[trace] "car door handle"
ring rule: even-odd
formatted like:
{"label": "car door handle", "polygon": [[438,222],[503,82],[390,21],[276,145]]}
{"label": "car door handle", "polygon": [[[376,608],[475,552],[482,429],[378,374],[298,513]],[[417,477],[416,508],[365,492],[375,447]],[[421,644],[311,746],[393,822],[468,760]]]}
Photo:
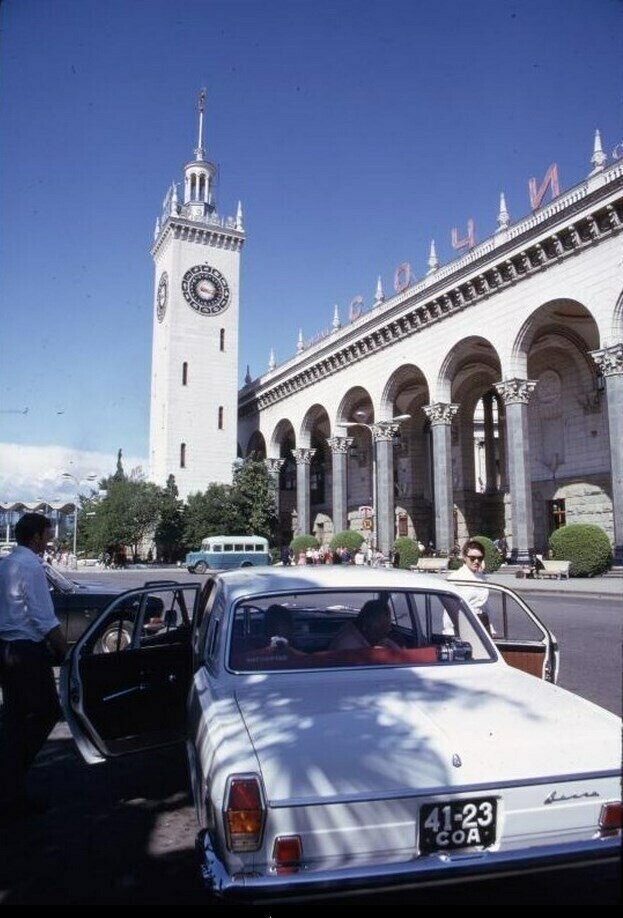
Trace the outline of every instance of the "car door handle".
{"label": "car door handle", "polygon": [[101,701],[106,702],[121,697],[136,693],[139,693],[147,690],[147,686],[143,683],[139,683],[139,685],[130,687],[110,694],[103,697]]}

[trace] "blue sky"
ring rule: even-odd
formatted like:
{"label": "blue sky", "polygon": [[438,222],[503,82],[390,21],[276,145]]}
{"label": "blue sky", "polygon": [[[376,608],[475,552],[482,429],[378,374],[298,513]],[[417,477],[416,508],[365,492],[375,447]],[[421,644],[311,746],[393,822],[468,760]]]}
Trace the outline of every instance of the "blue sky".
{"label": "blue sky", "polygon": [[406,260],[421,278],[432,237],[442,264],[457,256],[450,243],[450,231],[474,218],[477,241],[493,233],[501,190],[514,220],[529,212],[527,184],[557,162],[563,191],[588,174],[594,131],[599,127],[606,152],[623,141],[623,4],[618,0],[475,0],[471,3],[331,0],[5,0],[0,7],[0,206],[3,217],[0,244],[0,499],[66,495],[59,471],[113,471],[119,447],[132,465],[147,455],[153,265],[149,253],[154,223],[167,187],[180,174],[196,143],[196,99],[201,86],[207,86],[206,155],[220,167],[216,196],[219,213],[230,216],[242,200],[247,235],[242,264],[240,376],[265,372],[271,347],[280,363],[294,354],[299,327],[307,340],[329,326],[336,303],[345,322],[351,299],[360,294],[370,306],[378,274],[390,293],[395,266]]}

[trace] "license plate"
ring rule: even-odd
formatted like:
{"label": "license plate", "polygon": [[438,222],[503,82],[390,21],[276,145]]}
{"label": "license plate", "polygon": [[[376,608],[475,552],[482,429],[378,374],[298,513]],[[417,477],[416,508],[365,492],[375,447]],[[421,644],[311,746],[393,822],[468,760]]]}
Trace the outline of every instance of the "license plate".
{"label": "license plate", "polygon": [[420,853],[428,853],[469,848],[487,848],[495,842],[496,834],[497,802],[495,798],[478,798],[471,800],[442,801],[421,806],[419,816],[419,845]]}

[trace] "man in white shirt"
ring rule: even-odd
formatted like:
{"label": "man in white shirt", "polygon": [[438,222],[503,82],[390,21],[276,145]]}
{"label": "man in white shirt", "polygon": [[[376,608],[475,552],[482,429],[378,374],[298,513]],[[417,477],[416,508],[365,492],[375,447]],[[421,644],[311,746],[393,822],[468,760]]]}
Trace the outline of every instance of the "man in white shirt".
{"label": "man in white shirt", "polygon": [[[471,538],[463,546],[462,555],[464,563],[462,567],[451,572],[448,576],[448,580],[476,581],[482,583],[486,582],[484,567],[485,554],[484,547],[480,541]],[[490,621],[488,606],[489,591],[479,586],[470,587],[465,585],[461,590],[469,606],[480,618],[490,634],[494,634]]]}
{"label": "man in white shirt", "polygon": [[60,716],[60,711],[52,666],[61,663],[68,649],[56,616],[40,556],[45,549],[51,534],[51,525],[45,516],[35,513],[25,513],[15,526],[17,545],[10,555],[0,561],[0,683],[3,695],[3,713],[0,725],[0,820],[30,815],[43,809],[42,805],[26,795],[26,774]]}

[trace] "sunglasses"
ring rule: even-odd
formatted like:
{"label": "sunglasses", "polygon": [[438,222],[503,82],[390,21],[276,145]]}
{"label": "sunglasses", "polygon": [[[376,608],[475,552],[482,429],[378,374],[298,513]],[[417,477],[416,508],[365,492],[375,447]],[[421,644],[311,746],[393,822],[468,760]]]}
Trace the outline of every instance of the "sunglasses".
{"label": "sunglasses", "polygon": [[481,562],[484,560],[484,556],[480,555],[466,555],[467,559],[471,561],[477,562]]}

